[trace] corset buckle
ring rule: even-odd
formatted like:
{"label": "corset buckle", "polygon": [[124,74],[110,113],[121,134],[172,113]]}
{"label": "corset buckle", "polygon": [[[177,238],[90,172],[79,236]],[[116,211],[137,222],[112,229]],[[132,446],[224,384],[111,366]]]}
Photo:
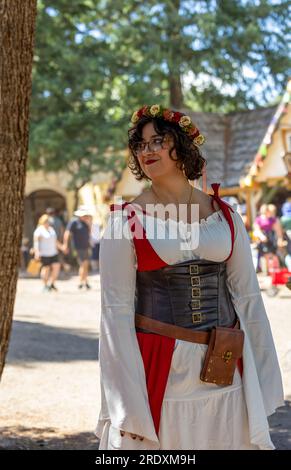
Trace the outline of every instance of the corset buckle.
{"label": "corset buckle", "polygon": [[199,286],[200,284],[200,277],[198,276],[193,276],[189,279],[191,279],[191,285],[194,286]]}
{"label": "corset buckle", "polygon": [[190,302],[191,306],[191,310],[197,310],[198,308],[198,311],[201,307],[200,299],[196,299],[198,300],[193,300]]}
{"label": "corset buckle", "polygon": [[190,267],[190,275],[195,274],[199,274],[199,265],[191,264]]}
{"label": "corset buckle", "polygon": [[192,288],[192,298],[196,297],[200,297],[201,295],[201,289],[199,288],[194,287],[196,288]]}
{"label": "corset buckle", "polygon": [[198,313],[193,313],[192,316],[192,320],[193,324],[200,323],[202,323],[204,315],[202,317],[202,313],[200,312],[196,312]]}

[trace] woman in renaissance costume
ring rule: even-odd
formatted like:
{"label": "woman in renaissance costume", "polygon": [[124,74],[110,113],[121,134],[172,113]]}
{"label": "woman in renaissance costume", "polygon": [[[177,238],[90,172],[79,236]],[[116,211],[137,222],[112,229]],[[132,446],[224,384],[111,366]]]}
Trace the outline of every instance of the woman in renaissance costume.
{"label": "woman in renaissance costume", "polygon": [[[102,300],[100,339],[101,396],[102,402],[96,433],[100,440],[100,449],[114,450],[135,449],[139,450],[234,449],[274,449],[270,438],[267,417],[284,403],[281,378],[276,352],[253,264],[247,233],[240,215],[219,197],[219,184],[212,184],[213,194],[208,194],[189,183],[205,175],[205,161],[200,152],[204,138],[189,116],[156,105],[144,106],[132,115],[133,125],[129,131],[130,169],[138,180],[147,179],[152,185],[133,201],[111,206],[111,214],[100,245],[101,296]],[[183,218],[177,215],[182,206]]]}

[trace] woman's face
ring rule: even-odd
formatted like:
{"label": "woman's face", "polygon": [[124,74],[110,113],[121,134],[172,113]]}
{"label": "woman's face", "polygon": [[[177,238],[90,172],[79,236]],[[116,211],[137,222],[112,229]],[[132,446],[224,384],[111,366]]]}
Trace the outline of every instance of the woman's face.
{"label": "woman's face", "polygon": [[[151,180],[162,177],[165,177],[181,171],[176,167],[176,162],[171,159],[169,153],[173,145],[173,142],[171,136],[161,136],[155,131],[152,121],[143,127],[142,134],[142,142],[147,144],[142,152],[138,153],[137,157],[142,170]],[[174,148],[171,155],[176,159],[176,152]],[[151,144],[152,150],[149,149],[149,141]],[[162,147],[159,145],[162,141]]]}

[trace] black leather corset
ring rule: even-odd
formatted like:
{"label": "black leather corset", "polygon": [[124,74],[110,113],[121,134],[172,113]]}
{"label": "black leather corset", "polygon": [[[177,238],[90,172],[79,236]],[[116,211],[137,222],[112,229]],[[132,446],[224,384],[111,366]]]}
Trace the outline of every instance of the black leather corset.
{"label": "black leather corset", "polygon": [[[190,260],[151,271],[137,271],[135,299],[135,312],[157,320],[186,328],[201,330],[207,330],[215,326],[229,326],[236,321],[236,315],[226,283],[226,262],[215,262],[199,259],[201,260]],[[145,331],[138,328],[137,331]]]}

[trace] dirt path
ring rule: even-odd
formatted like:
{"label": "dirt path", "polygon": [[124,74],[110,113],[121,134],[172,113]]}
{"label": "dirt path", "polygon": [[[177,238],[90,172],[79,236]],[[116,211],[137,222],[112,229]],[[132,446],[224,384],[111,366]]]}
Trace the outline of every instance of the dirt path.
{"label": "dirt path", "polygon": [[[99,275],[91,277],[92,290],[87,292],[78,291],[76,277],[66,281],[59,281],[59,293],[42,293],[40,280],[19,279],[13,327],[9,353],[0,388],[0,449],[98,449],[98,443],[93,433],[97,420],[100,405],[99,388],[98,332],[100,309],[100,290]],[[275,298],[263,296],[272,328],[284,379],[286,399],[286,405],[270,418],[270,423],[273,441],[278,449],[291,449],[291,292],[285,289]]]}
{"label": "dirt path", "polygon": [[77,290],[77,278],[58,282],[59,293],[42,293],[40,281],[28,279],[19,279],[13,327],[9,353],[0,388],[0,425],[1,431],[0,446],[5,448],[54,449],[97,449],[97,441],[93,433],[96,424],[100,402],[99,396],[98,331],[100,309],[99,300],[100,296],[99,275],[91,277],[92,291],[85,292]]}

